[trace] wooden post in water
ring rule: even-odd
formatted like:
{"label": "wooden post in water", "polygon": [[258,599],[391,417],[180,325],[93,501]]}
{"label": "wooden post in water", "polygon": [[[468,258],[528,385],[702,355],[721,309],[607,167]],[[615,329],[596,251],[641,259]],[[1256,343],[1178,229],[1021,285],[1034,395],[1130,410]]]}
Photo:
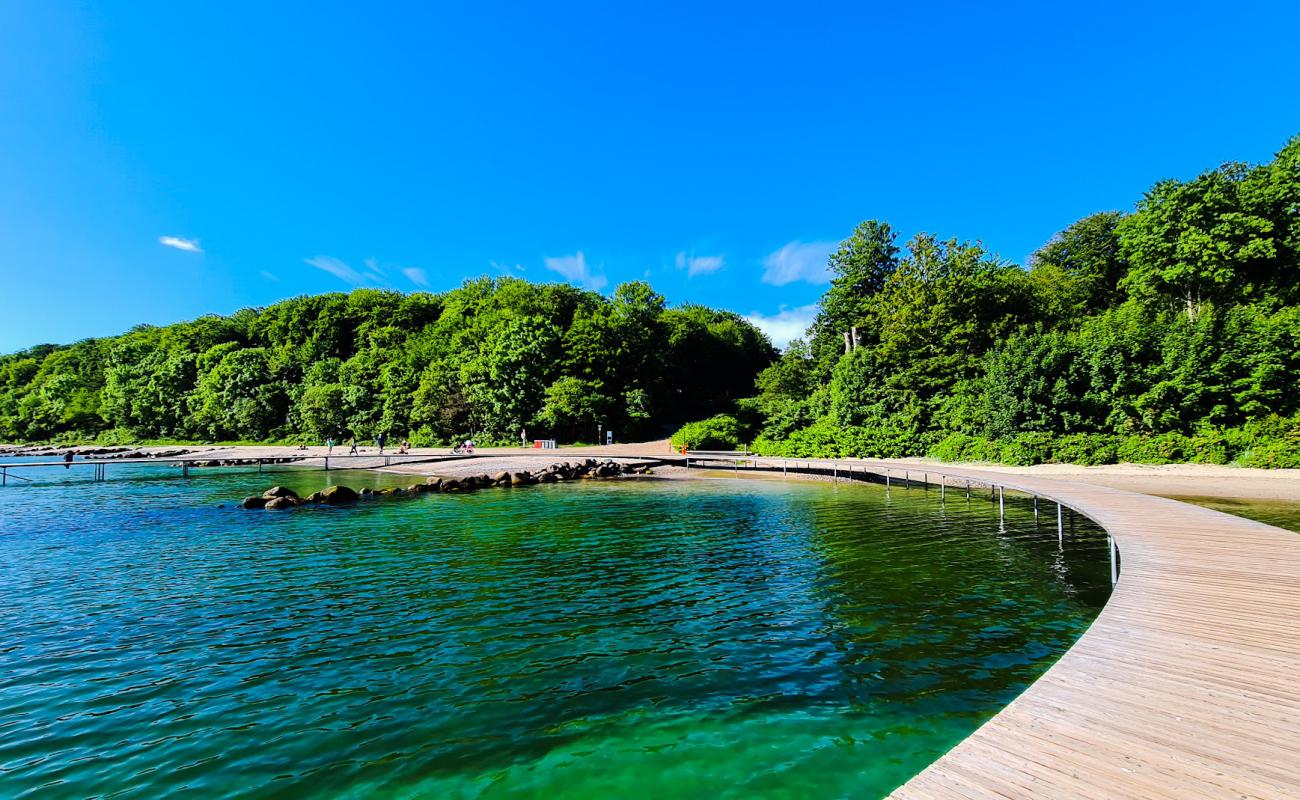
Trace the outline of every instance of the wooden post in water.
{"label": "wooden post in water", "polygon": [[1058,510],[1058,546],[1063,548],[1063,512],[1061,504],[1057,502]]}
{"label": "wooden post in water", "polygon": [[1004,494],[1004,487],[1000,485],[998,487],[1000,521],[1005,521]]}
{"label": "wooden post in water", "polygon": [[910,490],[910,472],[905,471],[905,488]]}

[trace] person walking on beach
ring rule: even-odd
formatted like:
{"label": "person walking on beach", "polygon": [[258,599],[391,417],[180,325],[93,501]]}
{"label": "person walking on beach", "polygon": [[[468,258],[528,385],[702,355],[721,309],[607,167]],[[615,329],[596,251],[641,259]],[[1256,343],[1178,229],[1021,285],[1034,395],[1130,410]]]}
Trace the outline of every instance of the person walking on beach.
{"label": "person walking on beach", "polygon": [[349,455],[358,455],[358,449],[356,443],[355,437],[351,437],[349,440]]}
{"label": "person walking on beach", "polygon": [[63,459],[65,467],[65,469],[69,469],[74,459],[74,454],[72,451],[68,451],[63,455]]}
{"label": "person walking on beach", "polygon": [[375,442],[378,448],[379,454],[383,455],[384,445],[384,434],[379,432],[376,436]]}
{"label": "person walking on beach", "polygon": [[332,455],[332,450],[334,445],[334,441],[332,436],[326,438],[325,444],[327,448],[327,455]]}

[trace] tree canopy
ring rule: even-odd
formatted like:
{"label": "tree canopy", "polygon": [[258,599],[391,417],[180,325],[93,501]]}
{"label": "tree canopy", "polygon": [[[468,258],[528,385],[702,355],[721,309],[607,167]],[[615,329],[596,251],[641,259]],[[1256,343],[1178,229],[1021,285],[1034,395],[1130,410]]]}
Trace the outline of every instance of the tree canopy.
{"label": "tree canopy", "polygon": [[757,395],[737,405],[759,451],[795,455],[920,455],[1012,461],[1201,460],[1300,466],[1300,342],[1300,137],[1294,138],[1266,165],[1226,164],[1188,180],[1163,180],[1146,193],[1131,213],[1111,211],[1090,215],[1066,227],[1035,253],[1026,268],[1003,262],[975,244],[918,233],[901,249],[889,224],[871,219],[857,226],[830,259],[832,279],[806,343],[798,340],[756,380]]}
{"label": "tree canopy", "polygon": [[15,441],[102,435],[195,440],[259,440],[387,435],[440,444],[474,434],[484,441],[516,442],[521,430],[572,440],[595,440],[599,424],[624,436],[659,435],[694,414],[719,412],[751,392],[754,379],[777,356],[766,336],[737,314],[697,306],[667,308],[663,297],[643,282],[620,285],[611,298],[563,284],[535,284],[514,278],[483,278],[442,294],[359,289],[350,293],[306,296],[224,317],[211,316],[163,327],[140,326],[122,335],[64,346],[44,345],[0,358],[0,439]]}

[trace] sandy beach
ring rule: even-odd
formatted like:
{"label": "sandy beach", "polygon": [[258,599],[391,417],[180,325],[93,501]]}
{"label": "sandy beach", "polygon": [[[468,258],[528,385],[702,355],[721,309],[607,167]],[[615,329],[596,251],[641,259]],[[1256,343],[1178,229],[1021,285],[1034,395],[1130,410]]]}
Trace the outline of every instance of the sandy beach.
{"label": "sandy beach", "polygon": [[[964,465],[964,467],[1012,474],[1045,476],[1168,497],[1195,497],[1300,502],[1300,470],[1275,470],[1199,464],[1150,465],[1126,464],[1095,466],[1048,464],[1025,467],[990,464]],[[345,448],[336,445],[330,458],[330,468],[377,469],[420,476],[439,475],[453,477],[488,472],[536,469],[547,464],[591,458],[607,458],[630,462],[658,459],[673,454],[667,439],[647,442],[549,449],[523,448],[479,448],[473,456],[452,458],[449,448],[412,448],[409,457],[412,463],[397,463],[394,450],[386,448],[387,464],[373,444],[359,448],[359,458],[347,458]],[[303,449],[290,446],[170,446],[132,448],[99,457],[118,458],[125,456],[162,455],[173,458],[183,448],[185,458],[237,459],[310,458],[300,463],[307,466],[322,466],[328,449],[317,445]],[[940,466],[942,462],[925,459],[890,460],[901,468],[924,465]],[[664,466],[655,469],[663,477],[684,476],[688,472],[682,467]],[[41,452],[53,459],[64,450],[59,448],[41,448]]]}

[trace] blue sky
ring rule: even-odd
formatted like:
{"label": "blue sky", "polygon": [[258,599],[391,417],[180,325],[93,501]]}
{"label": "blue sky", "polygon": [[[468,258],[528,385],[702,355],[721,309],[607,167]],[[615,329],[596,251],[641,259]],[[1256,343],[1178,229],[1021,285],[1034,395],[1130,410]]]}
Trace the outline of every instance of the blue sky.
{"label": "blue sky", "polygon": [[1068,223],[1095,210],[1128,209],[1160,177],[1188,177],[1226,160],[1264,161],[1300,128],[1300,68],[1295,57],[1300,5],[1274,4],[780,4],[428,4],[0,2],[0,351],[120,332],[139,322],[163,323],[357,285],[444,290],[478,274],[514,274],[533,280],[566,280],[608,293],[623,280],[647,279],[672,302],[698,301],[755,316],[781,339],[803,324],[822,290],[826,250],[863,218],[884,218],[905,236],[921,231],[974,240],[1017,263]]}

